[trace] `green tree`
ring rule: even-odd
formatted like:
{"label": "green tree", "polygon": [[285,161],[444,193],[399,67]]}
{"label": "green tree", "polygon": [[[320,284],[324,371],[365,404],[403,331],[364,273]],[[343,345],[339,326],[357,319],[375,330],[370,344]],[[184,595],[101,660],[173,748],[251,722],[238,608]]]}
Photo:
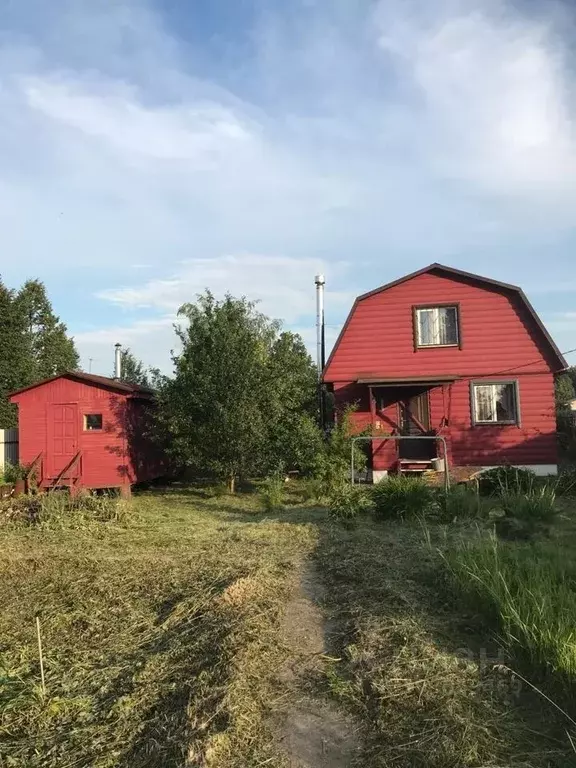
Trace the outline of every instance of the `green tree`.
{"label": "green tree", "polygon": [[15,300],[15,292],[9,289],[0,280],[0,429],[12,428],[17,426],[17,408],[10,403],[7,396],[12,391],[26,385],[32,381],[31,361],[24,331],[24,318]]}
{"label": "green tree", "polygon": [[268,360],[268,382],[264,395],[269,427],[268,442],[269,459],[267,463],[273,468],[296,468],[307,471],[311,468],[321,446],[321,434],[317,426],[318,397],[316,368],[300,336],[290,332],[284,332],[273,342]]}
{"label": "green tree", "polygon": [[232,492],[238,478],[264,474],[285,461],[296,461],[302,450],[297,438],[311,440],[314,433],[310,361],[299,338],[291,334],[279,335],[280,325],[255,310],[255,305],[244,298],[238,299],[228,295],[220,302],[208,291],[193,304],[184,304],[179,315],[187,321],[187,327],[176,329],[182,346],[182,353],[175,357],[175,375],[161,386],[158,395],[160,428],[170,435],[170,451],[180,463],[202,473],[208,471],[227,481]]}
{"label": "green tree", "polygon": [[143,363],[133,355],[129,348],[122,349],[121,358],[121,380],[130,383],[136,384],[144,387],[151,388],[151,375],[149,369],[146,369]]}
{"label": "green tree", "polygon": [[568,376],[571,380],[574,387],[575,393],[576,391],[576,366],[570,366],[566,371],[564,375]]}
{"label": "green tree", "polygon": [[31,381],[38,381],[71,370],[76,370],[79,365],[79,357],[73,339],[67,335],[67,328],[54,313],[43,282],[36,280],[28,280],[16,295],[14,301],[24,321],[24,333],[27,339],[26,345],[31,357]]}
{"label": "green tree", "polygon": [[555,382],[555,392],[556,408],[560,410],[568,408],[568,403],[572,400],[576,398],[576,395],[572,378],[570,374],[568,372],[557,375]]}

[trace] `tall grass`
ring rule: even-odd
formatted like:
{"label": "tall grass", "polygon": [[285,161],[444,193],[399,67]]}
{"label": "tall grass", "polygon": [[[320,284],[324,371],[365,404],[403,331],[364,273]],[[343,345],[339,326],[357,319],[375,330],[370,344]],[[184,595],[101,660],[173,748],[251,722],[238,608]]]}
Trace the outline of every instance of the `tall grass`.
{"label": "tall grass", "polygon": [[495,622],[502,640],[511,653],[524,660],[534,672],[550,673],[565,687],[576,682],[576,563],[555,545],[545,542],[526,544],[500,542],[493,536],[487,537],[479,535],[475,539],[461,542],[456,548],[447,550],[443,554],[457,585],[470,604]]}
{"label": "tall grass", "polygon": [[438,489],[434,497],[437,508],[438,517],[441,522],[449,523],[464,519],[471,519],[480,517],[483,513],[484,509],[481,498],[478,492],[472,488],[462,485],[456,485],[447,490],[445,489]]}
{"label": "tall grass", "polygon": [[29,496],[21,496],[0,501],[0,524],[9,523],[16,526],[33,525],[45,528],[75,528],[88,527],[95,523],[111,522],[125,524],[132,515],[132,506],[130,502],[111,495],[96,496],[88,494],[73,496],[63,490]]}
{"label": "tall grass", "polygon": [[344,522],[353,520],[360,515],[374,510],[374,503],[369,489],[362,485],[353,485],[349,484],[331,498],[329,508],[329,513],[332,519]]}
{"label": "tall grass", "polygon": [[280,473],[275,473],[264,480],[260,486],[259,495],[260,504],[265,512],[275,512],[282,508],[284,499],[285,481],[283,477]]}
{"label": "tall grass", "polygon": [[402,519],[426,514],[434,509],[434,490],[422,478],[398,475],[394,475],[382,480],[373,487],[372,494],[376,514],[381,517]]}

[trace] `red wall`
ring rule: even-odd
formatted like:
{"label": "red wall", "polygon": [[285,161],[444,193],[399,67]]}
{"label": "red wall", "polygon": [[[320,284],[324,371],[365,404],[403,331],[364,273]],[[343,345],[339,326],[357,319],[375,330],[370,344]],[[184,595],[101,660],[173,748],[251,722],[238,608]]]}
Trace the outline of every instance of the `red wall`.
{"label": "red wall", "polygon": [[[448,437],[450,459],[456,465],[527,464],[555,464],[557,460],[553,373],[556,362],[545,339],[515,293],[495,290],[469,280],[450,278],[432,273],[426,273],[358,302],[325,373],[325,382],[333,383],[337,405],[358,401],[359,409],[353,418],[362,424],[371,421],[367,387],[353,383],[360,378],[405,378],[438,375],[460,376],[464,379],[451,385],[437,386],[430,391],[430,409],[432,428],[438,429],[444,416],[448,422],[441,433]],[[520,400],[521,426],[471,426],[470,379],[484,378],[518,379]],[[462,347],[414,349],[413,305],[459,303]],[[396,445],[392,441],[374,446],[374,469],[390,468],[396,456]],[[397,424],[397,407],[394,403],[377,416],[383,431],[393,431],[387,419]]]}
{"label": "red wall", "polygon": [[[64,378],[60,378],[17,395],[14,399],[19,408],[19,440],[20,462],[27,463],[32,462],[40,452],[44,453],[44,474],[49,466],[48,411],[50,404],[76,403],[78,408],[77,421],[78,449],[82,451],[82,485],[90,487],[110,487],[130,483],[143,478],[135,475],[125,427],[126,423],[135,420],[128,417],[128,413],[137,412],[138,404],[129,400],[125,395],[92,385]],[[103,431],[85,431],[83,415],[100,412],[103,416]]]}

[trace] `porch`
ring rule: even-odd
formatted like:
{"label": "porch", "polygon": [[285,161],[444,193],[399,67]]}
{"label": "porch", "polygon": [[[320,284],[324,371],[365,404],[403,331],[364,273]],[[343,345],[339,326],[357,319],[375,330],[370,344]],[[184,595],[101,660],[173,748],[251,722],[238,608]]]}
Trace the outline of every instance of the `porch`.
{"label": "porch", "polygon": [[[367,442],[368,460],[374,482],[391,473],[410,474],[421,474],[434,471],[443,471],[446,458],[442,446],[442,440],[429,439],[437,436],[447,438],[448,420],[447,416],[450,386],[458,377],[453,376],[402,379],[370,378],[359,379],[357,384],[367,388],[373,435],[379,439]],[[396,439],[385,440],[386,434]]]}

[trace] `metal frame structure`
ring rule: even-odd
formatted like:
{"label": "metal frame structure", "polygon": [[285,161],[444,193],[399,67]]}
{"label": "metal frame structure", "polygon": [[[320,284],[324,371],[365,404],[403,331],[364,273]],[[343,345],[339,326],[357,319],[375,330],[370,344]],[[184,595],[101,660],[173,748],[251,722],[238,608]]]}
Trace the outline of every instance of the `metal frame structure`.
{"label": "metal frame structure", "polygon": [[450,488],[450,483],[447,445],[445,437],[437,435],[435,436],[424,436],[381,435],[377,436],[359,436],[352,438],[351,445],[351,484],[354,485],[355,479],[354,474],[355,470],[354,463],[354,446],[357,441],[390,440],[409,440],[409,439],[442,441],[444,451],[444,485],[447,492]]}

